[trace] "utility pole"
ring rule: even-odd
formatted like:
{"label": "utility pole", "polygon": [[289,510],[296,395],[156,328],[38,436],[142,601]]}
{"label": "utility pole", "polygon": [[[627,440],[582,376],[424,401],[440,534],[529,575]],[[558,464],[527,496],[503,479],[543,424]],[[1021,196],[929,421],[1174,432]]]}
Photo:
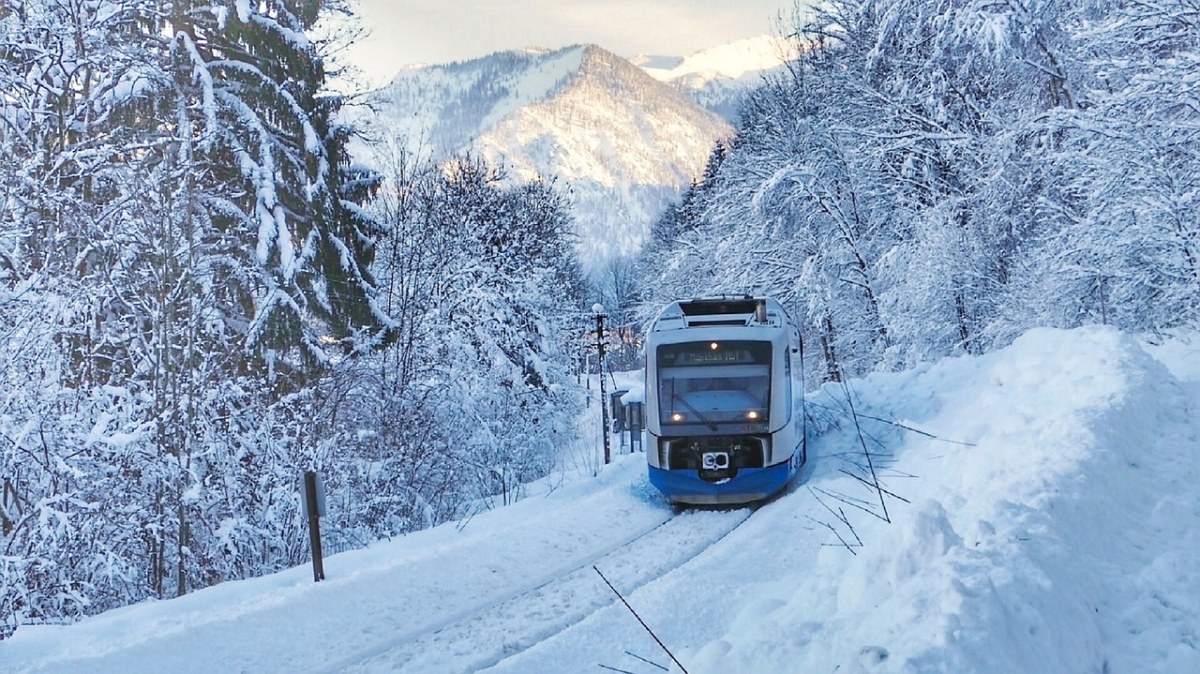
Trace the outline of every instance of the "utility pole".
{"label": "utility pole", "polygon": [[611,460],[611,452],[608,431],[609,424],[608,413],[608,405],[604,375],[604,321],[606,317],[602,305],[597,302],[592,308],[596,322],[596,329],[599,365],[600,397],[600,404],[602,412],[602,430],[605,464],[609,464]]}

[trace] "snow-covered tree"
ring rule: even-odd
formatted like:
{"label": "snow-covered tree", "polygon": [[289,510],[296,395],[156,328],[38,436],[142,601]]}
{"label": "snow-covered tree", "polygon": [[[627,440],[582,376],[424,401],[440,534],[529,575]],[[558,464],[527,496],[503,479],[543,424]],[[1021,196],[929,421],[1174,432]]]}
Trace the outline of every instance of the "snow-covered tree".
{"label": "snow-covered tree", "polygon": [[124,482],[139,458],[135,442],[104,443],[110,429],[129,439],[140,431],[131,421],[143,406],[129,390],[118,386],[91,387],[130,365],[118,345],[107,339],[111,302],[89,281],[98,226],[111,216],[111,186],[103,173],[127,151],[128,136],[112,121],[119,101],[129,93],[134,71],[148,58],[142,41],[130,38],[152,23],[144,2],[100,3],[23,2],[5,5],[0,21],[0,140],[6,160],[0,168],[4,207],[0,209],[0,243],[4,272],[0,317],[6,353],[5,379],[17,385],[0,408],[0,424],[8,441],[0,450],[0,474],[5,483],[3,542],[4,567],[0,579],[0,606],[6,628],[19,621],[59,620],[129,601],[128,588],[141,588],[142,570],[129,552],[140,535],[137,518],[123,519],[132,505]]}
{"label": "snow-covered tree", "polygon": [[1080,83],[1079,106],[1063,109],[1053,120],[1062,140],[1055,148],[1054,167],[1063,180],[1052,206],[1065,214],[1062,227],[1046,238],[1036,288],[1050,289],[1066,301],[1052,315],[1058,322],[1097,321],[1140,330],[1168,327],[1195,319],[1200,313],[1200,169],[1197,158],[1199,111],[1195,104],[1200,58],[1200,8],[1193,2],[1171,0],[1157,3],[1129,2],[1106,3],[1103,11],[1083,12],[1075,27],[1075,59],[1089,69],[1089,79]]}
{"label": "snow-covered tree", "polygon": [[472,469],[480,491],[510,498],[522,482],[548,472],[556,443],[567,439],[573,401],[561,384],[566,380],[569,355],[565,350],[569,317],[582,301],[582,279],[573,255],[565,204],[555,191],[540,183],[505,186],[502,173],[476,160],[465,158],[446,163],[428,195],[430,217],[422,225],[447,232],[456,243],[457,263],[444,273],[432,299],[439,340],[430,354],[449,395],[443,423],[452,444],[465,450],[462,460]]}
{"label": "snow-covered tree", "polygon": [[379,152],[385,182],[374,208],[388,227],[373,269],[379,279],[379,303],[399,321],[395,340],[378,353],[345,364],[342,371],[355,386],[347,386],[345,403],[337,425],[343,457],[350,465],[334,489],[339,494],[362,494],[360,499],[338,496],[347,505],[337,528],[361,540],[399,533],[466,514],[465,509],[494,498],[505,502],[518,496],[522,483],[547,474],[560,443],[571,436],[577,402],[568,387],[568,318],[582,302],[582,280],[573,256],[565,202],[547,184],[508,184],[499,170],[467,156],[436,164],[397,149]]}
{"label": "snow-covered tree", "polygon": [[[0,167],[4,204],[0,227],[5,286],[1,310],[6,345],[45,355],[6,361],[7,373],[32,388],[7,400],[0,416],[9,444],[0,449],[0,473],[14,498],[4,509],[4,572],[0,603],[15,621],[62,620],[151,596],[164,596],[294,563],[300,558],[294,480],[330,449],[321,415],[333,416],[322,379],[337,360],[382,346],[395,326],[376,305],[368,268],[379,229],[360,206],[377,184],[373,173],[350,166],[344,148],[349,130],[334,121],[340,99],[324,93],[324,53],[307,35],[330,2],[205,3],[129,0],[98,3],[21,2],[6,6],[0,18],[0,144],[15,161]],[[28,317],[40,319],[40,331],[21,324]]]}
{"label": "snow-covered tree", "polygon": [[230,273],[224,280],[231,294],[229,323],[242,325],[247,347],[272,374],[296,372],[329,363],[329,344],[351,351],[367,348],[384,340],[391,321],[374,305],[374,286],[367,270],[379,230],[360,207],[376,181],[369,172],[349,166],[345,148],[348,130],[333,121],[341,99],[323,92],[325,72],[322,53],[306,36],[327,4],[305,0],[214,3],[178,1],[171,3],[170,24],[173,71],[186,100],[188,120],[197,150],[195,160],[210,168],[212,176],[224,185],[238,185],[240,190],[208,205],[217,231],[233,243]]}
{"label": "snow-covered tree", "polygon": [[1196,248],[1188,176],[1187,87],[1171,95],[1165,82],[1188,82],[1194,46],[1188,4],[1160,5],[1062,2],[993,3],[837,0],[821,4],[796,31],[806,45],[784,76],[766,84],[748,98],[730,154],[664,218],[643,262],[645,295],[653,303],[709,292],[772,292],[796,308],[810,343],[821,343],[825,377],[908,364],[950,353],[983,351],[1034,325],[1106,320],[1132,327],[1163,326],[1194,312],[1194,276],[1188,270]]}

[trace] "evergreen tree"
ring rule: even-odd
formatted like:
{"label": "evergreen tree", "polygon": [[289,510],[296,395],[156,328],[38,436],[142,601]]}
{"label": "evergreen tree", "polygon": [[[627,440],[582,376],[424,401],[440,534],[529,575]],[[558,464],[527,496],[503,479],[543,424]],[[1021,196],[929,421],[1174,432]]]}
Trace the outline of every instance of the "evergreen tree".
{"label": "evergreen tree", "polygon": [[[3,550],[12,562],[0,583],[0,604],[15,621],[58,620],[286,566],[298,561],[300,524],[293,497],[295,476],[329,451],[320,415],[332,416],[322,377],[343,353],[360,354],[387,342],[394,325],[374,304],[373,279],[366,273],[380,229],[361,207],[378,182],[371,172],[350,166],[344,149],[349,130],[334,121],[341,99],[325,94],[322,48],[305,37],[329,2],[210,3],[126,0],[100,3],[25,2],[6,6],[0,21],[0,142],[15,161],[0,167],[4,204],[0,225],[6,286],[0,313],[6,346],[64,357],[10,358],[3,365],[13,381],[39,382],[7,402],[0,419],[16,443],[0,449],[0,470],[21,505],[3,513]],[[31,316],[44,331],[19,328]]]}
{"label": "evergreen tree", "polygon": [[176,77],[191,100],[189,110],[198,140],[197,158],[220,184],[240,186],[239,192],[210,205],[215,228],[232,242],[233,269],[225,280],[233,289],[230,304],[238,309],[229,321],[245,325],[245,345],[272,373],[297,373],[329,363],[329,343],[353,352],[385,341],[392,321],[375,306],[373,282],[367,270],[379,230],[360,206],[378,181],[367,171],[349,166],[345,148],[349,130],[333,121],[341,103],[338,97],[322,93],[325,76],[323,57],[306,35],[328,4],[303,0],[216,4],[179,0],[171,3],[172,50]]}

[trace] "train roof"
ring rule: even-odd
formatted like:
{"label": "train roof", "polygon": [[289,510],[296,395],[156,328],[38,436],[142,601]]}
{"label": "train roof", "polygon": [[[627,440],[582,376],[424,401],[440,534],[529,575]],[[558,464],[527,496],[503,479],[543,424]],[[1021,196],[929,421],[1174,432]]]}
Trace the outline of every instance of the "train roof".
{"label": "train roof", "polygon": [[651,332],[704,327],[786,327],[790,321],[781,303],[770,297],[740,296],[725,296],[698,298],[676,301],[664,308],[653,324]]}

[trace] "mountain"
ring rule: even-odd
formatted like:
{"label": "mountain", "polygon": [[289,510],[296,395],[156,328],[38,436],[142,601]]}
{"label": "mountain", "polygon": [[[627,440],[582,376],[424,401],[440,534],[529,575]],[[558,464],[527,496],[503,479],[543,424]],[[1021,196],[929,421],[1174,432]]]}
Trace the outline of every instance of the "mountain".
{"label": "mountain", "polygon": [[674,86],[650,76],[643,69],[595,45],[579,45],[557,50],[532,49],[496,53],[479,59],[443,65],[405,68],[385,87],[369,96],[374,113],[366,122],[374,141],[400,137],[408,148],[438,157],[465,150],[505,167],[513,180],[554,179],[573,201],[580,239],[579,253],[586,272],[596,276],[613,257],[637,253],[657,216],[703,169],[714,142],[733,133],[729,125]]}
{"label": "mountain", "polygon": [[630,60],[656,79],[679,88],[705,107],[721,115],[731,122],[736,120],[741,100],[745,93],[760,83],[763,77],[784,67],[785,62],[797,58],[799,51],[795,42],[769,35],[763,35],[703,50],[684,58],[654,55],[639,55]]}

